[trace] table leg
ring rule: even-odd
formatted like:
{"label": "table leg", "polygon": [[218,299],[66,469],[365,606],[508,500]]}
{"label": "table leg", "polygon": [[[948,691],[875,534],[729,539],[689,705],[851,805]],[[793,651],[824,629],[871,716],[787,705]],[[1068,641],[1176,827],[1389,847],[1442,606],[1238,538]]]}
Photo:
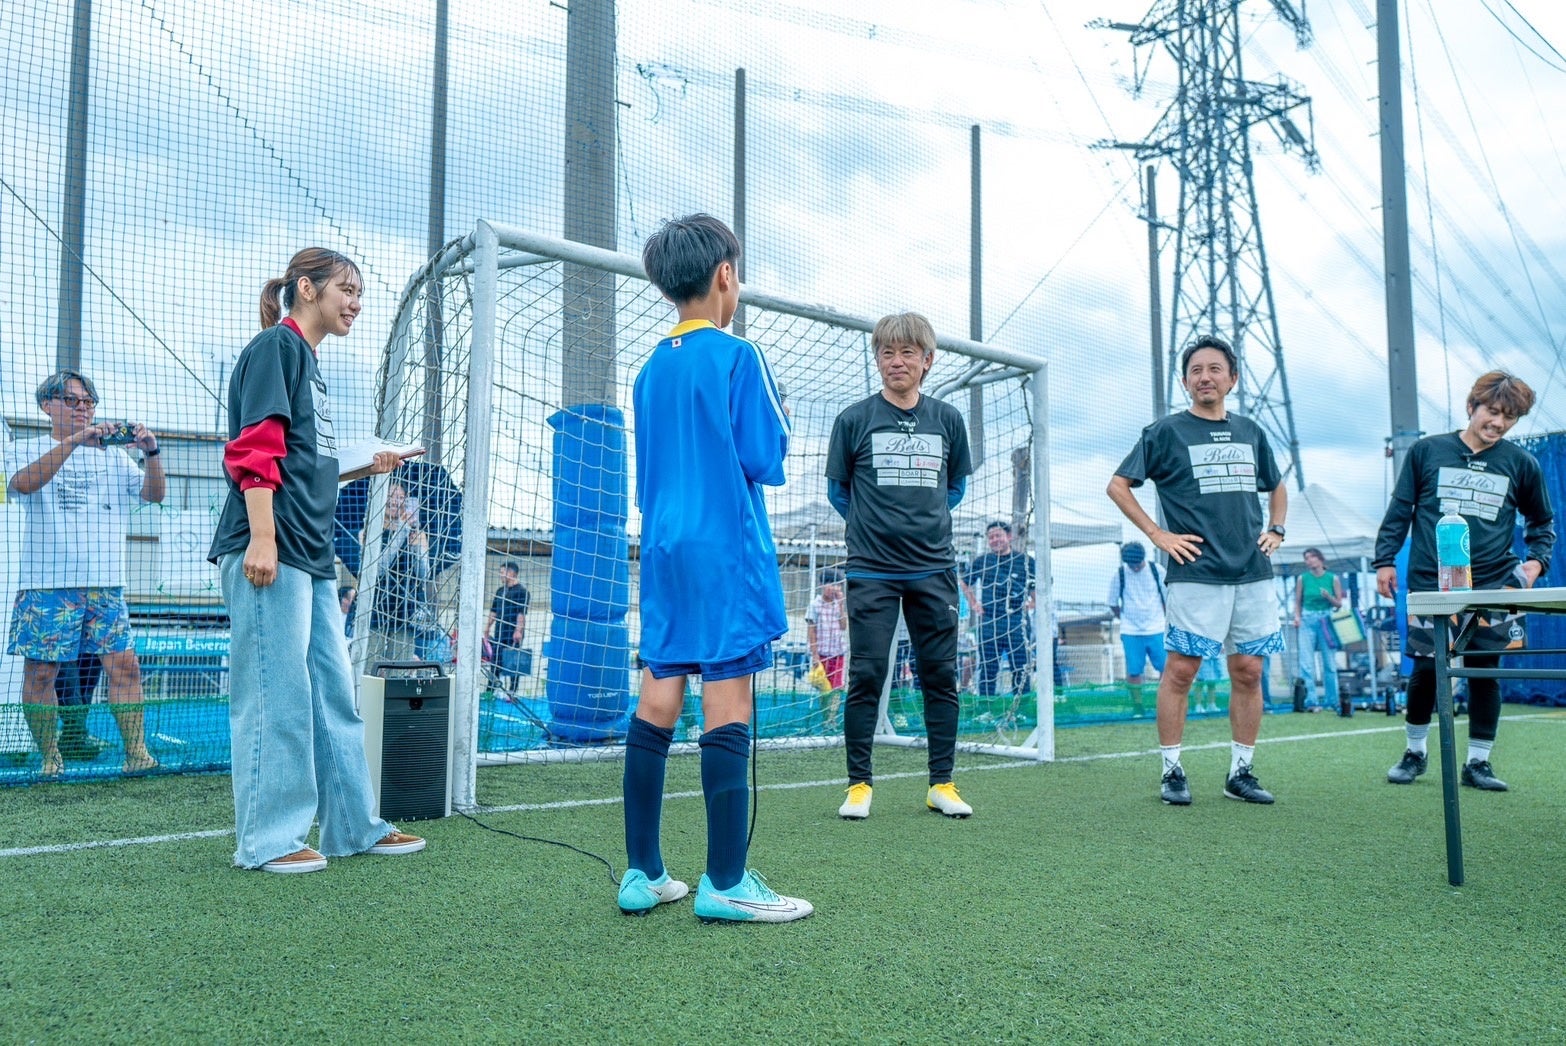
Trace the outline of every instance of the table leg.
{"label": "table leg", "polygon": [[1464,879],[1458,793],[1458,776],[1450,669],[1450,625],[1447,616],[1435,616],[1435,683],[1440,739],[1441,769],[1449,883],[1454,886],[1462,886]]}

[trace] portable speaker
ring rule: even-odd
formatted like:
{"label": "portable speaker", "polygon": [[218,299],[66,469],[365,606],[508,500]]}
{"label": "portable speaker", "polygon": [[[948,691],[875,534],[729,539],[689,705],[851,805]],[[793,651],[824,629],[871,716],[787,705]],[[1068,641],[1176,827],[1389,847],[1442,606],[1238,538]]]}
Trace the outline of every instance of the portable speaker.
{"label": "portable speaker", "polygon": [[365,725],[365,750],[379,815],[391,822],[447,817],[451,812],[451,705],[449,676],[395,676],[367,675],[362,678],[360,711]]}

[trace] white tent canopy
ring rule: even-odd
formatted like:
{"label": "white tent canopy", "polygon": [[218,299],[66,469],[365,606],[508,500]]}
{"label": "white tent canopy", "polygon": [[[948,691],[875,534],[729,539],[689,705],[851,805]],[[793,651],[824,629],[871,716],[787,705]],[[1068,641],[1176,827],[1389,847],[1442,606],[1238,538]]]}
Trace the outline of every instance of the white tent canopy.
{"label": "white tent canopy", "polygon": [[1327,561],[1327,569],[1340,572],[1360,570],[1373,556],[1378,523],[1367,520],[1349,508],[1336,496],[1319,484],[1310,484],[1303,493],[1290,495],[1286,524],[1287,539],[1272,555],[1275,573],[1281,576],[1298,574],[1304,570],[1302,559],[1304,550],[1312,547],[1320,549]]}

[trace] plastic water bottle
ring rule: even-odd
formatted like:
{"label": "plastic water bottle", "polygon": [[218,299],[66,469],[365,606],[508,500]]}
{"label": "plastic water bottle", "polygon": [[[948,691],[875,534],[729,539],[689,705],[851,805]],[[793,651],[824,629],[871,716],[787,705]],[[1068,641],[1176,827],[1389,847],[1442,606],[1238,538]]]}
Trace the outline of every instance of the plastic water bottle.
{"label": "plastic water bottle", "polygon": [[1438,521],[1435,529],[1438,572],[1438,588],[1442,591],[1471,591],[1470,533],[1468,525],[1462,516],[1449,510]]}

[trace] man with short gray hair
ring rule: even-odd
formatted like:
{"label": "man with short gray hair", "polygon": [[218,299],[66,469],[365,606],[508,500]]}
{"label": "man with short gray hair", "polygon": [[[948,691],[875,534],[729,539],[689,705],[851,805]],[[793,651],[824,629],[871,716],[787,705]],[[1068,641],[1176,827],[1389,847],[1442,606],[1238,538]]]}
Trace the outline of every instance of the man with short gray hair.
{"label": "man with short gray hair", "polygon": [[[133,646],[125,597],[125,543],[132,510],[140,503],[161,503],[167,486],[156,435],[141,423],[96,421],[97,393],[92,381],[79,371],[63,370],[46,379],[36,390],[37,403],[50,421],[49,434],[11,444],[4,455],[8,494],[23,504],[27,523],[7,652],[24,658],[23,713],[42,757],[41,776],[57,777],[64,769],[56,718],[55,680],[63,664],[74,665],[81,653],[97,654],[110,681],[109,703],[125,745],[124,773],[144,773],[158,765],[145,746],[140,668]],[[135,445],[144,466],[140,470],[121,447]]]}

